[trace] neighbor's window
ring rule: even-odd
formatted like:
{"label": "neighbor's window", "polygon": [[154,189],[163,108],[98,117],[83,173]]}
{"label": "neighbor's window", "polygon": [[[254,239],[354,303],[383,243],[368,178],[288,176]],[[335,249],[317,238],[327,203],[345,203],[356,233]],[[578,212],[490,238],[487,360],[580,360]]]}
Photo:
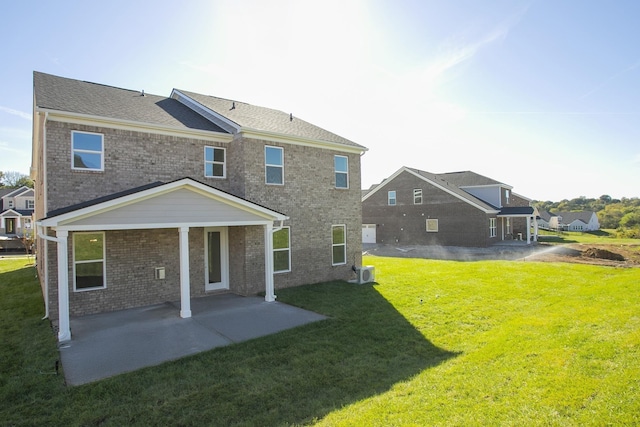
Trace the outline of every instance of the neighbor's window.
{"label": "neighbor's window", "polygon": [[422,204],[422,189],[415,189],[413,190],[414,204],[417,205]]}
{"label": "neighbor's window", "polygon": [[335,187],[337,188],[348,189],[348,157],[344,156],[340,156],[336,155],[334,158],[335,180]]}
{"label": "neighbor's window", "polygon": [[426,222],[426,231],[429,232],[438,232],[438,219],[427,219]]}
{"label": "neighbor's window", "polygon": [[265,166],[266,184],[275,184],[282,185],[284,181],[283,178],[283,148],[279,147],[265,146]]}
{"label": "neighbor's window", "polygon": [[8,208],[14,208],[14,202],[13,200],[9,200],[8,203]]}
{"label": "neighbor's window", "polygon": [[26,209],[34,209],[34,200],[29,200],[31,199],[27,200],[26,201]]}
{"label": "neighbor's window", "polygon": [[497,235],[497,219],[495,218],[490,218],[490,237],[496,237]]}
{"label": "neighbor's window", "polygon": [[283,227],[283,228],[273,233],[273,251],[274,273],[285,272],[291,271],[290,262],[290,257],[291,253],[290,248],[290,227]]}
{"label": "neighbor's window", "polygon": [[510,191],[508,189],[506,190],[505,191],[506,204],[509,204],[510,195]]}
{"label": "neighbor's window", "polygon": [[510,218],[507,217],[506,220],[506,234],[509,235],[512,233],[511,230],[511,223]]}
{"label": "neighbor's window", "polygon": [[397,205],[396,204],[396,191],[388,191],[388,205],[393,206]]}
{"label": "neighbor's window", "polygon": [[104,170],[104,152],[103,135],[100,134],[76,131],[72,131],[72,169],[79,170],[89,170],[100,171]]}
{"label": "neighbor's window", "polygon": [[74,290],[78,291],[104,288],[106,287],[105,276],[105,236],[103,232],[73,233],[73,248]]}
{"label": "neighbor's window", "polygon": [[223,148],[206,146],[204,148],[204,173],[205,177],[210,177],[223,178],[226,176],[225,159],[225,149]]}
{"label": "neighbor's window", "polygon": [[332,264],[337,265],[346,264],[346,225],[333,225],[332,228]]}

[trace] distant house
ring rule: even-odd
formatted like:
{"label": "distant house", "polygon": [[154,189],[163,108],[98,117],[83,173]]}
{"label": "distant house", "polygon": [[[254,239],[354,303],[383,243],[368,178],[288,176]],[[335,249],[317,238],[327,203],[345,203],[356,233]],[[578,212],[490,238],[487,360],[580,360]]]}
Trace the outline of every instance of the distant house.
{"label": "distant house", "polygon": [[362,204],[363,220],[363,243],[430,245],[484,247],[506,240],[522,240],[528,243],[537,241],[537,231],[536,214],[530,199],[512,192],[511,186],[470,171],[436,174],[408,167],[403,167],[382,182],[363,192]]}
{"label": "distant house", "polygon": [[542,228],[547,228],[552,230],[573,231],[595,231],[600,229],[599,221],[596,213],[591,211],[580,211],[578,212],[563,212],[549,213],[549,217],[547,223],[543,220],[539,220],[539,226]]}
{"label": "distant house", "polygon": [[23,249],[22,242],[17,239],[33,233],[32,222],[32,216],[34,212],[34,190],[25,186],[15,189],[0,189],[0,248],[4,250],[10,250]]}
{"label": "distant house", "polygon": [[57,326],[59,341],[71,340],[70,317],[155,304],[167,301],[180,301],[180,317],[191,317],[190,299],[221,292],[249,295],[264,293],[266,302],[274,302],[276,289],[323,281],[347,280],[353,276],[352,265],[360,264],[362,249],[360,234],[361,219],[360,158],[367,148],[287,113],[246,103],[175,89],[168,97],[35,72],[34,76],[33,153],[31,174],[35,183],[38,238],[38,270],[48,315]]}

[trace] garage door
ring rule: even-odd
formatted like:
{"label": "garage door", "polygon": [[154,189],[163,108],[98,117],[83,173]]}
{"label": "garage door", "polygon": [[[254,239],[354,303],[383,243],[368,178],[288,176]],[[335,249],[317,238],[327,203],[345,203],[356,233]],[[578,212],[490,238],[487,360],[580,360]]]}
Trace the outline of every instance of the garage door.
{"label": "garage door", "polygon": [[376,243],[376,225],[374,224],[363,224],[362,227],[362,243]]}

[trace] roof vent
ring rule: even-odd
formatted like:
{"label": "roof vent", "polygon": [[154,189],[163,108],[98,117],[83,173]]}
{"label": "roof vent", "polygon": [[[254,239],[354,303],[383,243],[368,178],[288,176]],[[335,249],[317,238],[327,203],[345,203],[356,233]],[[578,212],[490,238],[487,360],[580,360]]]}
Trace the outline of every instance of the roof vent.
{"label": "roof vent", "polygon": [[233,101],[230,110],[234,110],[236,108],[235,103],[235,101]]}
{"label": "roof vent", "polygon": [[290,114],[290,121],[294,120],[293,119],[293,116],[291,112]]}
{"label": "roof vent", "polygon": [[142,90],[140,96],[145,97],[146,96],[144,90]]}

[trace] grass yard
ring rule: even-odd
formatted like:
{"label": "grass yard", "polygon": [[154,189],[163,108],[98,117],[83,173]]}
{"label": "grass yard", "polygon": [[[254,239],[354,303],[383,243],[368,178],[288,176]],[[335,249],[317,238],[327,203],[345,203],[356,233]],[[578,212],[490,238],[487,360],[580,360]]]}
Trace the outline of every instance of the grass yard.
{"label": "grass yard", "polygon": [[47,321],[41,321],[43,305],[33,268],[24,260],[0,260],[0,334],[3,344],[0,355],[0,425],[241,425],[276,426],[314,424],[327,426],[398,425],[640,425],[640,270],[572,264],[502,261],[463,262],[367,257],[363,263],[376,266],[377,285],[357,285],[333,282],[277,291],[279,300],[331,316],[328,320],[79,387],[65,387],[62,375],[55,375],[56,343]]}

